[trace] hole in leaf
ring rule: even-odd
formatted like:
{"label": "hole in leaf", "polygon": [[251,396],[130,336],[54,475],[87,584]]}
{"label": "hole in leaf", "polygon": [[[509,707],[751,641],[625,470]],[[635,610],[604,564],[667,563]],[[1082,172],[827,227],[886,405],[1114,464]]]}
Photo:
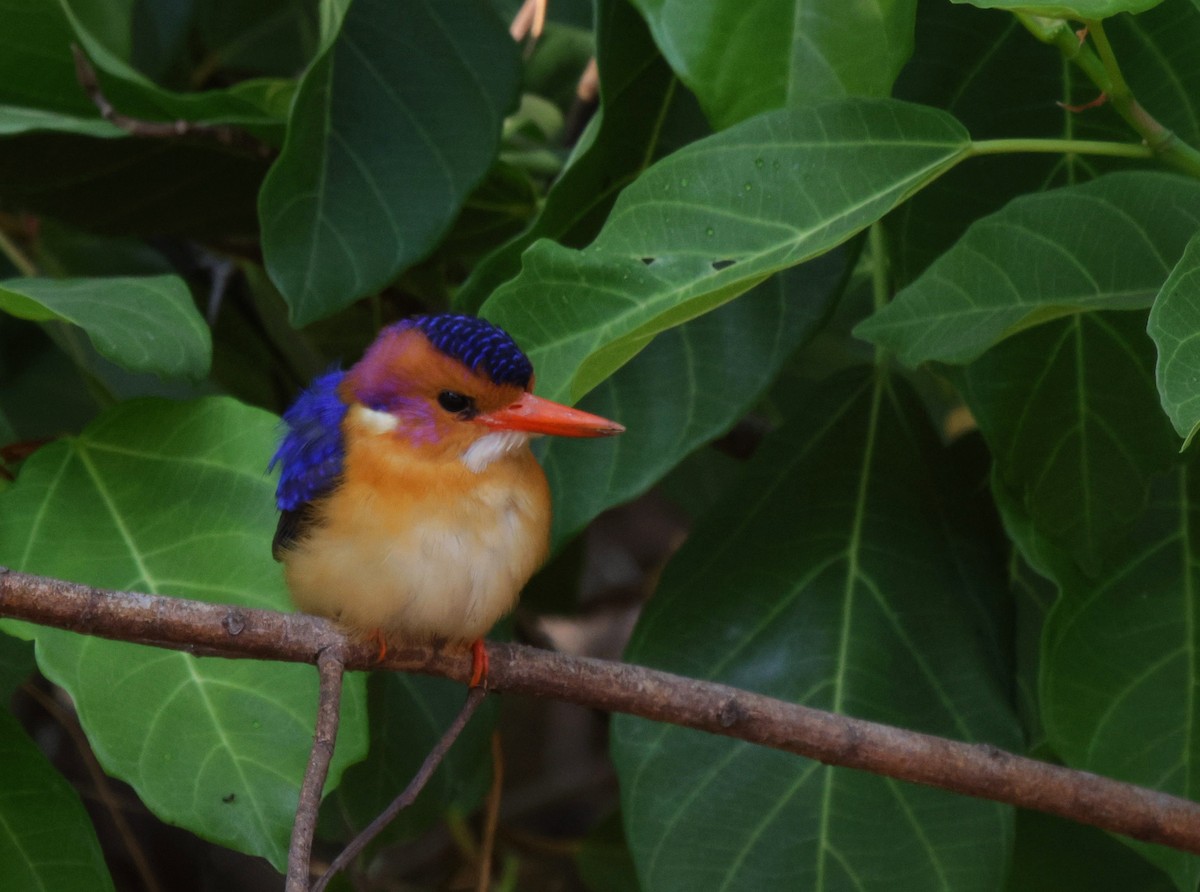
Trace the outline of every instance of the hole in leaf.
{"label": "hole in leaf", "polygon": [[714,271],[720,271],[734,265],[736,261],[732,259],[726,259],[722,260],[712,261],[711,266]]}
{"label": "hole in leaf", "polygon": [[656,262],[656,258],[650,257],[644,257],[640,259],[642,263],[648,266]]}

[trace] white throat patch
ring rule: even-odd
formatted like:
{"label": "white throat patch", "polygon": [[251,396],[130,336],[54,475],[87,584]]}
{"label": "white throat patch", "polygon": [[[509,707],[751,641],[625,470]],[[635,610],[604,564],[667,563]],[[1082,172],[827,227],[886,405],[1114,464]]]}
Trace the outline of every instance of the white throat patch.
{"label": "white throat patch", "polygon": [[493,462],[527,443],[531,434],[519,431],[496,431],[479,438],[468,447],[461,459],[465,466],[474,473],[480,473]]}

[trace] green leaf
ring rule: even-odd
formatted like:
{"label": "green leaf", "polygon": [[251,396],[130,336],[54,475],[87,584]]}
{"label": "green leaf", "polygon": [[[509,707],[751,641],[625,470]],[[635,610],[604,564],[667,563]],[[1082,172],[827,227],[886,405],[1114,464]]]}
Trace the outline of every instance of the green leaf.
{"label": "green leaf", "polygon": [[843,274],[844,260],[840,255],[829,255],[777,275],[731,304],[663,333],[642,353],[587,395],[581,405],[586,410],[621,421],[628,430],[619,437],[587,444],[548,438],[541,456],[555,499],[552,541],[559,545],[602,511],[643,493],[697,447],[724,433],[744,415],[769,385],[785,361],[814,331],[836,294]]}
{"label": "green leaf", "polygon": [[176,276],[61,279],[22,278],[0,281],[0,309],[14,316],[41,322],[52,320],[67,322],[82,328],[100,353],[126,368],[169,376],[204,377],[208,372],[212,349],[210,332],[195,306],[186,284]]}
{"label": "green leaf", "polygon": [[1113,837],[1093,827],[1076,823],[1038,812],[1020,810],[1017,814],[1017,834],[1012,869],[1005,887],[1006,892],[1063,892],[1067,890],[1125,890],[1133,892],[1169,892],[1175,888],[1164,874],[1123,846]]}
{"label": "green leaf", "polygon": [[1173,457],[1175,440],[1157,402],[1152,373],[1152,346],[1144,333],[1144,316],[1134,313],[1088,313],[1026,331],[993,349],[956,376],[962,393],[995,457],[997,486],[1008,489],[1041,536],[1069,551],[1077,562],[1094,568],[1108,556],[1144,507],[1152,476],[1168,467]]}
{"label": "green leaf", "polygon": [[[116,406],[80,436],[44,447],[26,462],[16,484],[0,497],[0,565],[106,587],[288,610],[281,572],[268,553],[274,522],[273,484],[263,469],[275,443],[277,418],[227,399],[215,398],[188,404],[143,399]],[[210,658],[37,628],[37,657],[43,673],[69,693],[98,758],[108,772],[132,784],[148,807],[163,819],[230,847],[260,855],[282,868],[315,720],[316,678],[314,667]],[[343,714],[329,787],[336,785],[344,767],[362,757],[367,746],[362,678],[350,676],[343,700]]]}
{"label": "green leaf", "polygon": [[1162,405],[1179,435],[1185,438],[1185,449],[1200,427],[1200,276],[1200,233],[1192,239],[1164,285],[1149,315],[1148,332],[1158,348],[1156,379]]}
{"label": "green leaf", "polygon": [[518,70],[515,46],[498,18],[485,9],[468,2],[361,0],[349,6],[336,37],[307,71],[297,95],[284,148],[263,186],[259,204],[267,269],[289,303],[296,325],[312,322],[383,286],[433,248],[495,159],[503,115],[514,99]]}
{"label": "green leaf", "polygon": [[626,0],[602,0],[597,7],[596,57],[600,76],[600,107],[566,169],[554,183],[534,224],[495,252],[477,267],[454,299],[458,309],[476,311],[493,290],[519,272],[521,255],[537,238],[549,238],[568,247],[582,247],[595,237],[621,190],[654,161],[710,131],[692,94],[683,88],[654,45],[642,19]]}
{"label": "green leaf", "polygon": [[747,5],[736,0],[635,0],[668,62],[700,100],[715,128],[721,129],[764,111],[853,96],[878,97],[889,95],[893,81],[912,50],[915,0],[872,0],[851,4],[775,0]]}
{"label": "green leaf", "polygon": [[[820,708],[966,740],[986,740],[1009,748],[1020,744],[1002,679],[977,636],[978,613],[960,589],[961,561],[983,580],[1004,578],[949,532],[962,508],[960,493],[944,500],[936,482],[942,450],[914,400],[895,382],[854,373],[824,388],[761,446],[736,490],[703,520],[673,559],[639,623],[626,657],[692,677],[715,680]],[[1011,811],[998,805],[819,764],[747,743],[622,716],[614,719],[613,738],[628,837],[643,887],[656,890],[798,888],[994,889],[1004,876],[1012,834]]]}
{"label": "green leaf", "polygon": [[91,822],[76,792],[50,764],[8,711],[0,709],[0,887],[11,890],[53,890],[57,892],[104,892],[114,887]]}
{"label": "green leaf", "polygon": [[950,0],[961,5],[967,3],[978,8],[1007,10],[1041,16],[1079,20],[1100,20],[1125,12],[1136,14],[1150,9],[1160,4],[1164,0],[1074,0],[1064,3],[1042,3],[1025,0]]}
{"label": "green leaf", "polygon": [[103,119],[79,117],[54,111],[3,104],[0,108],[0,138],[28,132],[43,131],[57,131],[98,138],[120,138],[129,136],[127,132]]}
{"label": "green leaf", "polygon": [[[1037,47],[1015,17],[948,3],[923,3],[919,5],[914,55],[896,82],[895,97],[944,109],[954,115],[976,140],[1011,137],[1014,133],[1036,137],[1056,138],[1114,114],[1107,107],[1073,117],[1050,100],[1086,102],[1096,95],[1087,82],[1075,93],[1070,69],[1052,47]],[[1041,153],[1007,153],[979,157],[955,168],[884,219],[889,233],[889,266],[899,286],[908,284],[935,259],[955,243],[974,220],[997,210],[1018,195],[1089,178],[1094,159],[1079,155],[1058,156]],[[1128,130],[1105,134],[1104,138],[1129,140]]]}
{"label": "green leaf", "polygon": [[0,445],[60,436],[65,432],[79,431],[100,410],[88,388],[88,383],[78,369],[38,326],[0,314]]}
{"label": "green leaf", "polygon": [[[178,92],[162,88],[132,66],[133,1],[127,0],[98,4],[90,0],[60,0],[73,34],[73,41],[80,46],[96,70],[99,83],[106,99],[120,112],[136,119],[156,121],[182,120],[211,125],[230,125],[242,128],[273,146],[281,142],[285,122],[274,107],[263,105],[259,100],[262,87],[237,84],[227,89],[198,92]],[[68,42],[56,48],[55,56],[62,59],[73,73],[74,67]]]}
{"label": "green leaf", "polygon": [[1023,329],[1084,310],[1147,308],[1200,223],[1200,183],[1171,174],[1151,172],[1112,174],[1089,183],[1018,198],[999,211],[973,224],[957,243],[883,309],[857,327],[856,334],[894,351],[908,365],[930,360],[958,363],[968,362],[999,341]]}
{"label": "green leaf", "polygon": [[207,64],[266,75],[286,77],[303,68],[318,49],[317,0],[210,0],[197,1],[194,17],[197,38],[205,46]]}
{"label": "green leaf", "polygon": [[575,401],[643,349],[655,335],[726,303],[776,272],[824,253],[874,221],[958,162],[968,149],[968,136],[952,117],[936,110],[888,100],[847,100],[817,107],[767,113],[688,146],[651,167],[622,193],[596,241],[584,251],[572,251],[542,239],[524,254],[521,275],[498,290],[485,304],[481,313],[506,328],[529,353],[547,397]]}
{"label": "green leaf", "polygon": [[[443,679],[378,672],[369,678],[370,745],[368,758],[347,770],[340,785],[323,806],[321,836],[348,840],[381,813],[406,786],[462,708],[463,685]],[[389,825],[384,840],[414,838],[438,822],[450,807],[469,814],[486,794],[491,781],[490,739],[498,716],[498,704],[493,697],[474,716],[417,800]]]}
{"label": "green leaf", "polygon": [[[1194,458],[1187,465],[1157,479],[1147,509],[1136,517],[1136,525],[1110,555],[1103,572],[1089,577],[1073,570],[1068,560],[1057,561],[1055,571],[1062,595],[1048,618],[1043,646],[1042,711],[1049,742],[1068,765],[1193,799],[1200,797],[1200,735],[1195,722],[1195,691],[1200,683],[1200,640],[1196,618],[1200,560],[1192,531],[1200,520],[1200,478]],[[1166,848],[1124,840],[1171,875],[1179,889],[1194,889],[1200,880],[1200,857]]]}
{"label": "green leaf", "polygon": [[60,113],[65,117],[88,117],[98,119],[99,113],[77,81],[70,52],[73,33],[59,0],[0,0],[0,18],[5,24],[0,33],[0,103]]}
{"label": "green leaf", "polygon": [[[1138,16],[1119,16],[1104,24],[1124,76],[1141,105],[1179,138],[1193,145],[1200,143],[1200,71],[1194,63],[1194,49],[1200,39],[1200,10],[1194,1],[1170,0]],[[1128,125],[1120,121],[1120,127],[1105,135],[1126,139],[1132,134]],[[1080,130],[1083,136],[1091,135],[1085,130]]]}

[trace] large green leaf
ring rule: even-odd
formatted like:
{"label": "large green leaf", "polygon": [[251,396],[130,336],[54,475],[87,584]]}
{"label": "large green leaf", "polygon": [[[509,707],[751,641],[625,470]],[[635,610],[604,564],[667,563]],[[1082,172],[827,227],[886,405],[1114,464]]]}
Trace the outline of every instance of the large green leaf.
{"label": "large green leaf", "polygon": [[[1102,572],[1091,576],[1074,571],[1069,561],[1059,560],[1053,568],[1062,594],[1048,617],[1043,645],[1041,696],[1043,719],[1051,746],[1071,766],[1166,791],[1190,799],[1200,798],[1200,733],[1194,720],[1196,692],[1200,685],[1200,624],[1197,620],[1200,557],[1192,530],[1200,520],[1200,478],[1194,458],[1186,466],[1157,479],[1149,504],[1129,534],[1113,550]],[[1129,842],[1148,859],[1169,872],[1180,890],[1195,889],[1200,879],[1200,857],[1162,847]]]}
{"label": "large green leaf", "polygon": [[[895,97],[941,108],[953,114],[977,140],[1011,137],[1015,132],[1033,137],[1057,137],[1085,124],[1053,105],[1052,99],[1087,101],[1095,92],[1072,95],[1070,71],[1052,48],[1037,46],[1015,17],[948,3],[921,3],[918,12],[914,55],[897,80]],[[1018,195],[1068,182],[1068,176],[1082,177],[1089,161],[1085,156],[1057,156],[1040,153],[1007,153],[981,157],[958,166],[887,217],[890,267],[899,286],[906,284],[959,239],[972,221],[996,210]],[[1104,107],[1086,116],[1089,124],[1095,116],[1107,119],[1111,112]]]}
{"label": "large green leaf", "polygon": [[336,37],[307,71],[296,98],[283,151],[263,185],[259,206],[267,269],[289,303],[295,323],[304,324],[322,318],[382,286],[431,250],[456,216],[462,203],[496,158],[502,119],[513,100],[519,72],[515,46],[498,18],[472,2],[359,0],[347,10]]}
{"label": "large green leaf", "polygon": [[1004,892],[1064,892],[1068,890],[1108,890],[1130,892],[1168,892],[1175,888],[1164,874],[1123,846],[1113,837],[1093,827],[1072,822],[1039,812],[1020,810],[1017,814],[1017,832],[1012,867]]}
{"label": "large green leaf", "polygon": [[1070,0],[1061,3],[1032,0],[950,0],[954,3],[967,4],[986,9],[1008,10],[1049,17],[1079,20],[1100,20],[1123,12],[1140,13],[1159,5],[1164,0]]}
{"label": "large green leaf", "polygon": [[1018,198],[999,211],[973,224],[958,242],[890,303],[858,327],[855,333],[893,350],[908,364],[931,360],[960,363],[974,359],[990,346],[1024,328],[1084,310],[1147,308],[1200,223],[1200,183],[1167,173],[1132,172],[1105,176],[1092,182]]}
{"label": "large green leaf", "polygon": [[[148,400],[120,404],[78,437],[46,446],[26,462],[16,484],[0,497],[0,563],[27,571],[109,587],[287,610],[281,572],[268,553],[274,522],[273,486],[264,469],[276,436],[276,418],[221,397],[184,405]],[[34,628],[40,669],[70,694],[96,754],[108,772],[131,783],[146,804],[160,817],[228,846],[263,856],[282,867],[315,719],[316,677],[314,667],[210,658]],[[367,746],[362,679],[348,677],[341,725],[330,784],[335,785],[344,767],[362,756]]]}
{"label": "large green leaf", "polygon": [[1159,409],[1154,388],[1152,346],[1144,333],[1144,316],[1137,313],[1088,313],[1057,321],[1022,333],[988,352],[959,375],[960,388],[995,456],[998,485],[1009,489],[1040,534],[1069,551],[1082,564],[1095,567],[1124,535],[1145,505],[1152,475],[1168,467],[1175,451],[1169,424]]}
{"label": "large green leaf", "polygon": [[0,19],[5,23],[0,33],[0,102],[74,116],[98,118],[98,112],[78,83],[71,60],[70,47],[73,34],[59,0],[0,0]]}
{"label": "large green leaf", "polygon": [[41,131],[57,131],[98,138],[119,138],[128,136],[127,132],[103,119],[82,117],[47,110],[11,105],[2,105],[0,109],[0,136],[10,136],[28,132]]}
{"label": "large green leaf", "polygon": [[836,0],[809,3],[804,0],[770,0],[749,4],[735,0],[634,0],[671,66],[699,98],[715,128],[721,129],[760,112],[787,106],[797,106],[851,96],[886,96],[911,51],[915,0],[867,0],[849,5]]}
{"label": "large green leaf", "polygon": [[0,887],[10,890],[51,890],[55,892],[103,892],[114,888],[90,820],[75,790],[55,770],[6,709],[0,709]]}
{"label": "large green leaf", "polygon": [[649,165],[687,142],[710,132],[692,94],[683,87],[657,50],[643,22],[627,0],[602,0],[597,7],[596,57],[600,76],[600,107],[565,171],[554,183],[534,224],[495,252],[475,270],[454,299],[457,307],[475,311],[496,287],[519,272],[521,253],[538,238],[549,238],[569,247],[582,247],[595,236],[621,190]]}
{"label": "large green leaf", "polygon": [[968,136],[953,118],[936,110],[888,100],[846,100],[817,107],[766,113],[680,150],[656,164],[623,191],[599,236],[589,248],[575,252],[542,239],[524,254],[521,274],[496,292],[483,307],[482,314],[505,327],[530,354],[547,397],[576,400],[643,349],[655,335],[717,307],[779,271],[827,251],[871,223],[959,161],[969,148]]}
{"label": "large green leaf", "polygon": [[[1200,9],[1194,0],[1167,0],[1145,13],[1135,16],[1119,16],[1105,23],[1105,28],[1124,75],[1139,103],[1180,138],[1195,146],[1200,140],[1200,67],[1195,65],[1194,49],[1200,39]],[[1113,121],[1121,126],[1107,135],[1128,139],[1133,133],[1124,121]],[[1086,115],[1078,122],[1080,135],[1091,136],[1092,115]],[[1087,82],[1093,93],[1097,88]]]}
{"label": "large green leaf", "polygon": [[59,320],[82,328],[100,353],[128,369],[198,379],[207,375],[212,351],[211,335],[184,282],[176,276],[56,279],[26,278],[0,281],[0,310],[21,318],[39,321]]}
{"label": "large green leaf", "polygon": [[642,353],[585,397],[582,408],[620,421],[628,430],[618,438],[586,444],[549,438],[541,457],[555,496],[553,541],[560,544],[602,511],[641,494],[699,446],[725,432],[744,415],[777,374],[783,363],[814,330],[837,293],[845,263],[840,255],[830,255],[777,275],[731,304],[663,333]]}
{"label": "large green leaf", "polygon": [[[963,508],[961,495],[939,499],[938,466],[942,451],[932,430],[917,420],[924,414],[897,382],[855,374],[828,385],[761,446],[737,489],[700,522],[668,568],[635,633],[627,658],[698,678],[712,679],[817,707],[948,736],[1016,747],[1020,736],[992,661],[976,635],[980,615],[959,584],[964,565],[981,580],[1003,578],[948,532]],[[646,889],[994,889],[1003,877],[1011,838],[1011,811],[1001,806],[816,763],[746,743],[620,716],[614,722],[614,748],[627,832],[642,883]]]}
{"label": "large green leaf", "polygon": [[1149,317],[1148,332],[1158,348],[1156,378],[1161,401],[1177,432],[1190,443],[1200,425],[1200,303],[1200,234],[1194,236],[1157,297]]}
{"label": "large green leaf", "polygon": [[[1087,313],[1026,331],[1000,345],[961,372],[962,391],[996,457],[993,491],[1005,515],[1006,528],[1028,562],[1058,586],[1041,637],[1037,699],[1046,745],[1070,765],[1195,798],[1189,776],[1196,774],[1192,693],[1199,679],[1192,628],[1194,559],[1187,556],[1189,499],[1179,489],[1186,475],[1164,474],[1176,458],[1176,439],[1160,409],[1152,377],[1153,349],[1144,333],[1143,313]],[[1198,859],[1162,848],[1138,846],[1144,855],[1172,873],[1181,888],[1193,889],[1200,875]],[[1023,672],[1036,661],[1023,648]],[[1021,631],[1027,645],[1033,628]]]}

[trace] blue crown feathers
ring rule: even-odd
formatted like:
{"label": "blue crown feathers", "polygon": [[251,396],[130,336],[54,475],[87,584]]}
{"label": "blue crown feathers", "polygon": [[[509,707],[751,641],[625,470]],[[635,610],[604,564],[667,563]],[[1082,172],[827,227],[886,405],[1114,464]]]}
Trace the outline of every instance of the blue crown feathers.
{"label": "blue crown feathers", "polygon": [[414,327],[420,330],[438,350],[462,363],[474,371],[483,370],[493,383],[500,384],[511,384],[527,388],[533,374],[532,364],[506,331],[480,318],[453,314],[439,314],[419,317],[396,324],[401,329]]}

